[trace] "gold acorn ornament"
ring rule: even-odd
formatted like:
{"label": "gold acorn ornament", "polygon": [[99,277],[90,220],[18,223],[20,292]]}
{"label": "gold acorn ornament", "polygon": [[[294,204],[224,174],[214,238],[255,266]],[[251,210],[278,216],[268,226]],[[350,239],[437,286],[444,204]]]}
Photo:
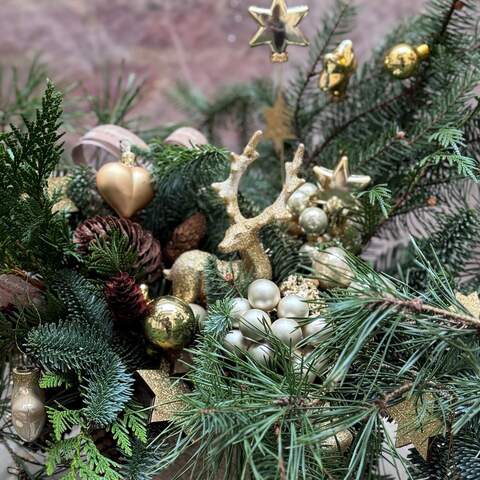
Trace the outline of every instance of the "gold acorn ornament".
{"label": "gold acorn ornament", "polygon": [[415,46],[405,43],[400,43],[391,48],[384,57],[384,67],[392,76],[398,79],[406,79],[414,75],[417,71],[420,65],[420,63],[428,58],[430,54],[430,47],[426,44]]}
{"label": "gold acorn ornament", "polygon": [[320,75],[319,80],[319,86],[321,90],[329,93],[334,98],[338,99],[344,97],[351,77],[355,72],[357,68],[357,60],[353,48],[353,44],[351,40],[344,40],[338,45],[332,53],[327,53],[324,58],[324,69]]}
{"label": "gold acorn ornament", "polygon": [[44,402],[44,395],[38,384],[40,372],[38,368],[14,368],[12,373],[13,379],[13,389],[11,399],[11,404],[12,424],[17,434],[26,442],[31,442],[35,440],[40,436],[46,421],[46,412]]}
{"label": "gold acorn ornament", "polygon": [[309,42],[298,26],[303,19],[309,12],[309,6],[300,6],[288,8],[285,0],[273,0],[270,8],[263,8],[254,6],[250,6],[248,10],[250,14],[259,26],[259,29],[250,42],[251,47],[262,45],[270,45],[272,52],[271,59],[273,63],[283,63],[288,61],[288,54],[286,51],[288,45],[308,46]]}
{"label": "gold acorn ornament", "polygon": [[194,312],[190,306],[181,299],[171,296],[164,296],[150,302],[151,312],[145,321],[144,326],[145,336],[152,344],[165,350],[174,351],[179,351],[188,345],[193,339],[196,324]]}
{"label": "gold acorn ornament", "polygon": [[96,176],[96,182],[98,191],[103,198],[121,218],[129,218],[137,212],[147,206],[154,197],[154,193],[151,176],[149,171],[143,167],[135,166],[135,156],[131,149],[129,142],[124,141],[122,144],[122,154],[120,162],[110,162],[101,167]]}

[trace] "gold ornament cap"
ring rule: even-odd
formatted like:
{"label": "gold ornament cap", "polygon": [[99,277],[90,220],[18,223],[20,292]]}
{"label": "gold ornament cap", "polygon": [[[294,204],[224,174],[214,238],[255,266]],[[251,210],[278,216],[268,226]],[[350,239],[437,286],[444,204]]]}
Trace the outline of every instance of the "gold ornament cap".
{"label": "gold ornament cap", "polygon": [[415,49],[418,55],[421,60],[424,60],[428,58],[430,54],[430,48],[428,44],[422,44],[418,46]]}

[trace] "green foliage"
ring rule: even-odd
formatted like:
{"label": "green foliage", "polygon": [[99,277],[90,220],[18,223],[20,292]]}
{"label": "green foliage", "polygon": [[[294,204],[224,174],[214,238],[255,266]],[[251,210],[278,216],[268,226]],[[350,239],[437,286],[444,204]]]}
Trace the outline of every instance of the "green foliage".
{"label": "green foliage", "polygon": [[71,387],[68,378],[64,375],[58,373],[50,372],[45,372],[40,379],[39,384],[40,388],[45,389],[63,387],[67,388]]}
{"label": "green foliage", "polygon": [[0,206],[0,262],[4,265],[9,264],[40,272],[58,268],[63,262],[65,254],[70,252],[72,248],[66,221],[61,215],[52,213],[52,207],[55,201],[48,194],[46,189],[48,178],[59,162],[63,147],[59,142],[62,135],[58,133],[60,123],[62,96],[49,82],[42,101],[41,109],[38,109],[34,120],[24,119],[25,131],[12,126],[12,132],[4,134],[0,137],[0,168],[2,172],[0,187],[5,194]]}
{"label": "green foliage", "polygon": [[385,184],[378,184],[367,190],[362,192],[358,192],[356,195],[357,199],[366,196],[371,207],[377,207],[381,210],[382,214],[387,219],[391,208],[390,200],[391,198],[391,192]]}
{"label": "green foliage", "polygon": [[154,478],[159,457],[161,453],[155,444],[147,444],[140,442],[133,442],[133,455],[127,459],[122,468],[122,479],[129,480],[149,480]]}
{"label": "green foliage", "polygon": [[98,239],[98,241],[91,243],[88,256],[84,259],[88,269],[103,277],[111,277],[120,272],[126,272],[130,274],[134,273],[133,267],[137,257],[137,252],[133,250],[129,244],[129,239],[123,235],[119,231],[113,230],[106,239]]}
{"label": "green foliage", "polygon": [[47,415],[50,422],[52,426],[54,435],[56,441],[60,441],[65,433],[69,431],[76,425],[82,425],[82,410],[58,410],[47,406]]}

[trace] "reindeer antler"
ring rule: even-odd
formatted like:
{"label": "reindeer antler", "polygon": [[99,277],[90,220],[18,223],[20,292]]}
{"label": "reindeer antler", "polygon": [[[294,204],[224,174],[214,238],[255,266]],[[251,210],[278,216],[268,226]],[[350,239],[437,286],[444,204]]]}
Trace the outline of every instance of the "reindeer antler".
{"label": "reindeer antler", "polygon": [[241,178],[249,166],[257,159],[259,155],[256,149],[262,135],[262,131],[257,131],[252,137],[241,155],[232,153],[230,173],[228,178],[224,182],[214,183],[212,187],[226,204],[227,213],[232,223],[219,246],[220,250],[226,253],[238,251],[249,266],[254,270],[256,278],[271,278],[271,265],[258,236],[260,229],[266,225],[275,221],[279,222],[288,220],[292,217],[287,208],[287,201],[290,196],[305,181],[297,176],[302,164],[304,153],[304,146],[300,144],[292,161],[285,164],[286,178],[281,192],[273,204],[268,207],[255,217],[246,219],[241,213],[238,203],[238,191]]}

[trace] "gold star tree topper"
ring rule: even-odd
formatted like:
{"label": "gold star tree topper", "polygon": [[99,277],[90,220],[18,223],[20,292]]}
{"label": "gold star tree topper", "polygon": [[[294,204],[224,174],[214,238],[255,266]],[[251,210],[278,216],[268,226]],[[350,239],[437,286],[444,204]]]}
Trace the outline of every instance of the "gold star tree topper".
{"label": "gold star tree topper", "polygon": [[282,63],[288,61],[288,55],[286,51],[288,45],[307,46],[309,42],[298,26],[304,17],[309,13],[309,6],[301,6],[289,8],[287,6],[285,0],[273,0],[270,9],[253,6],[249,6],[249,13],[260,26],[257,32],[250,41],[250,46],[269,45],[272,51],[271,60],[275,63]]}
{"label": "gold star tree topper", "polygon": [[334,170],[327,169],[327,168],[318,166],[314,167],[313,171],[321,188],[320,196],[327,200],[332,197],[336,196],[342,198],[354,191],[362,190],[368,186],[371,181],[371,177],[364,175],[349,175],[348,157],[343,156]]}
{"label": "gold star tree topper", "polygon": [[[421,402],[413,398],[404,400],[404,401],[387,409],[388,414],[398,425],[395,444],[396,449],[402,447],[412,444],[421,456],[427,461],[429,445],[429,439],[434,436],[442,433],[442,425],[439,419],[432,415],[431,402],[434,400],[432,394],[426,394],[422,401],[427,403],[422,407]],[[426,413],[421,425],[418,424],[417,419],[418,412],[423,408],[426,408]]]}
{"label": "gold star tree topper", "polygon": [[264,137],[266,139],[272,140],[275,151],[280,157],[283,157],[284,151],[284,145],[285,141],[296,138],[291,128],[292,116],[285,101],[283,94],[279,92],[276,99],[275,104],[271,107],[264,108],[264,115],[266,122],[266,127]]}

